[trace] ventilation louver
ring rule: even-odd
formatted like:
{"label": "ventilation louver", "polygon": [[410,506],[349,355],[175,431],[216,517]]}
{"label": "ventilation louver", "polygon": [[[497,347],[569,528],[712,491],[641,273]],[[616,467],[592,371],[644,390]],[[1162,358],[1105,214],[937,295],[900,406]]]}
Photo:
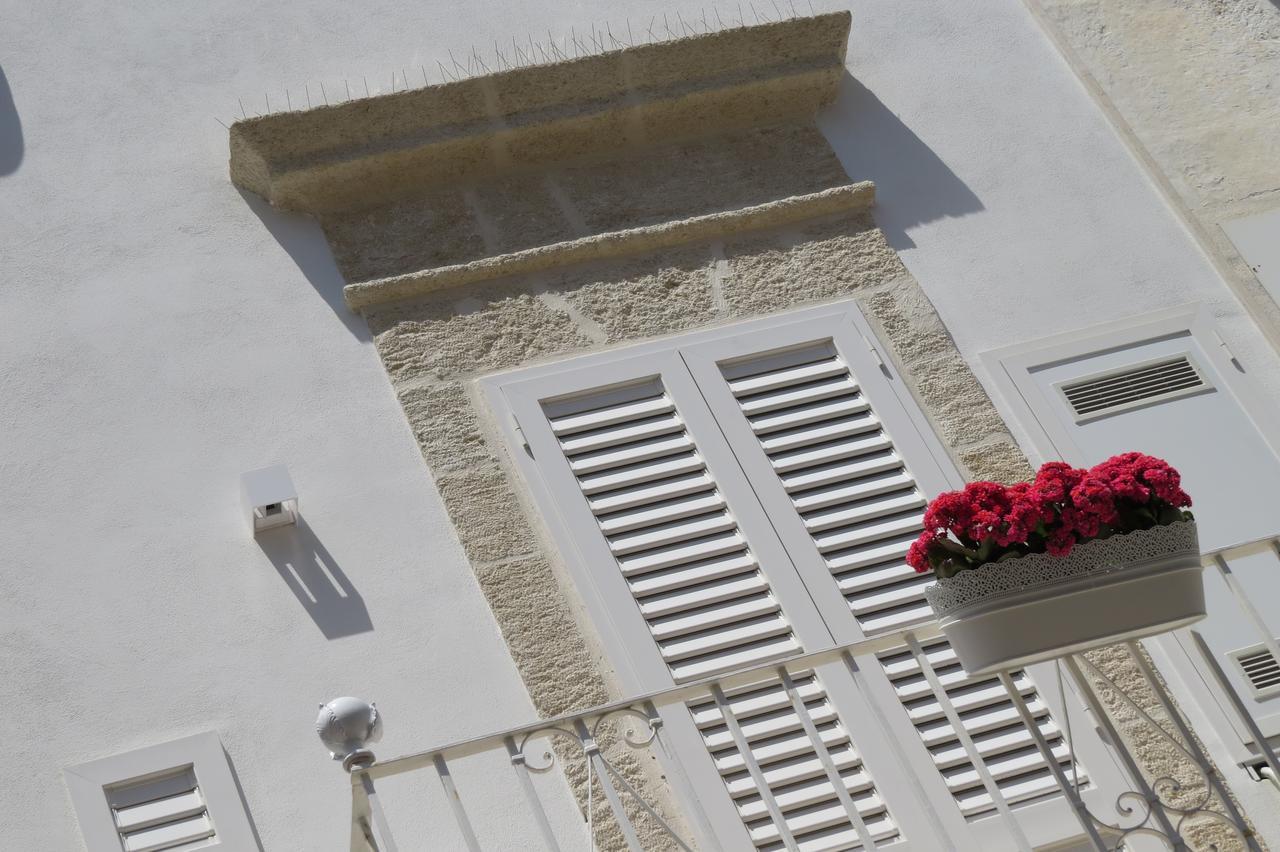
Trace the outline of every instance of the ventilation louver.
{"label": "ventilation louver", "polygon": [[1280,693],[1280,662],[1263,644],[1232,652],[1230,655],[1240,667],[1257,697],[1262,698]]}
{"label": "ventilation louver", "polygon": [[1198,393],[1210,387],[1200,371],[1186,354],[1147,362],[1064,383],[1059,388],[1079,422],[1141,406]]}
{"label": "ventilation louver", "polygon": [[108,788],[106,792],[123,849],[127,852],[160,852],[167,850],[198,848],[192,844],[213,838],[215,833],[204,798],[192,767],[188,766],[159,776]]}

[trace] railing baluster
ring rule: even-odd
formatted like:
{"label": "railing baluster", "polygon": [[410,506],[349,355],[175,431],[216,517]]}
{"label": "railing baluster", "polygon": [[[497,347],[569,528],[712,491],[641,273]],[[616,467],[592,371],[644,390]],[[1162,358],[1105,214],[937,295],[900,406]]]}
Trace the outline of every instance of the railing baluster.
{"label": "railing baluster", "polygon": [[1003,820],[1016,846],[1023,852],[1032,852],[1032,847],[1021,826],[981,755],[914,633],[908,632],[905,637],[908,646],[945,715]]}
{"label": "railing baluster", "polygon": [[[1238,605],[1257,631],[1263,644],[1280,664],[1280,644],[1263,618],[1255,607],[1220,550],[1213,555],[1213,559]],[[1276,556],[1280,559],[1280,542],[1273,539],[1270,543]]]}
{"label": "railing baluster", "polygon": [[454,814],[455,820],[466,844],[469,852],[481,852],[477,839],[469,819],[466,813],[446,762],[442,754],[438,753],[433,756],[432,760],[451,808]]}
{"label": "railing baluster", "polygon": [[560,852],[560,848],[552,830],[547,815],[532,781],[523,753],[517,746],[513,737],[509,736],[504,739],[513,769],[520,782],[525,798],[533,812],[539,828],[549,852]]}
{"label": "railing baluster", "polygon": [[1275,774],[1280,778],[1280,761],[1243,701],[1234,687],[1230,682],[1204,638],[1197,630],[1191,629],[1190,633],[1221,691],[1226,695],[1241,722],[1246,726],[1262,754],[1265,761]]}
{"label": "railing baluster", "polygon": [[[1070,801],[1078,820],[1096,849],[1100,852],[1109,852],[1109,848],[1099,834],[1093,819],[1074,784],[1069,781],[1035,721],[1034,717],[1008,672],[1001,671],[998,676],[1025,725],[1031,734],[1039,750],[1060,788]],[[1175,832],[1170,832],[1171,837],[1177,836]],[[1123,752],[1127,754],[1127,750],[1118,748]]]}
{"label": "railing baluster", "polygon": [[1185,743],[1187,752],[1197,763],[1207,782],[1214,790],[1251,850],[1258,852],[1260,848],[1244,817],[1237,808],[1233,797],[1226,787],[1208,756],[1204,752],[1194,734],[1186,724],[1179,710],[1134,640],[1124,643],[1131,657],[1144,676]]}
{"label": "railing baluster", "polygon": [[607,766],[602,756],[598,745],[582,719],[575,721],[575,728],[582,742],[584,750],[597,777],[616,821],[626,840],[631,852],[644,852],[634,828],[627,815],[616,790],[610,778]]}
{"label": "railing baluster", "polygon": [[734,741],[770,815],[787,849],[796,852],[799,847],[767,783],[762,770],[755,758],[738,722],[721,687],[717,684],[711,686],[711,692]]}
{"label": "railing baluster", "polygon": [[360,774],[360,783],[364,797],[368,803],[373,824],[376,829],[379,844],[372,845],[376,852],[397,852],[397,847],[392,834],[378,795],[376,793],[373,780],[365,774]]}
{"label": "railing baluster", "polygon": [[[792,678],[786,667],[779,667],[778,672],[793,707],[813,745],[829,781],[847,813],[859,837],[864,850],[874,850],[875,842],[847,788],[802,698],[799,694]],[[813,676],[817,681],[817,672]]]}
{"label": "railing baluster", "polygon": [[722,848],[718,842],[713,829],[696,791],[682,765],[668,746],[664,734],[662,720],[653,702],[645,702],[644,706],[649,718],[649,724],[654,733],[654,740],[660,750],[664,766],[673,778],[682,800],[693,815],[699,834],[700,845],[709,852],[721,852]]}

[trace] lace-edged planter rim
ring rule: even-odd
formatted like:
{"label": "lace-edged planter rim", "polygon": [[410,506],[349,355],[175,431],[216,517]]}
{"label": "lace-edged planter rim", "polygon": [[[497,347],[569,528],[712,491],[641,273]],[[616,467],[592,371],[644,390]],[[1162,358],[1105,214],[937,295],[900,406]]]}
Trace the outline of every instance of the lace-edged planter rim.
{"label": "lace-edged planter rim", "polygon": [[1162,633],[1196,622],[1205,616],[1202,566],[1195,522],[1182,522],[1086,542],[1064,557],[1034,554],[961,572],[926,587],[926,595],[963,668],[971,675],[988,674],[1076,653],[1095,647]]}

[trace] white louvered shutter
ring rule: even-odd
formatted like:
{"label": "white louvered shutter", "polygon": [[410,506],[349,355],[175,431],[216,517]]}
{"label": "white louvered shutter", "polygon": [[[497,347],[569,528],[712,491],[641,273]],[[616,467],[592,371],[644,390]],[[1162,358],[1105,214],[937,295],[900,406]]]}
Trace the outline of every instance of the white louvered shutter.
{"label": "white louvered shutter", "polygon": [[[900,398],[870,341],[871,330],[851,306],[822,318],[782,325],[768,334],[741,334],[682,348],[683,356],[839,643],[847,643],[921,624],[934,618],[922,593],[930,577],[916,574],[905,562],[906,549],[919,532],[927,498],[958,485],[924,432],[927,422],[909,398]],[[942,638],[926,645],[926,653],[1005,799],[1012,803],[1051,800],[1027,818],[1042,827],[1051,820],[1060,839],[1080,832],[1045,762],[997,678],[969,679]],[[867,685],[899,724],[909,724],[919,736],[917,771],[936,796],[950,798],[969,823],[994,815],[994,804],[914,657],[905,646],[878,655],[879,669]],[[1062,767],[1072,773],[1070,754],[1045,702],[1026,671],[1015,678]],[[986,826],[992,842],[1004,833],[998,826]]]}
{"label": "white louvered shutter", "polygon": [[[650,690],[828,646],[833,641],[674,348],[502,382],[497,391],[510,407],[529,446],[516,453],[596,616],[605,642],[630,690]],[[872,838],[905,849],[936,849],[936,841],[881,730],[873,726],[847,669],[833,663],[795,677],[795,684]],[[796,843],[805,850],[858,848],[859,836],[779,678],[773,677],[728,692],[726,698]],[[715,701],[704,701],[663,714],[724,848],[782,849],[784,841]]]}
{"label": "white louvered shutter", "polygon": [[194,849],[213,841],[215,834],[205,801],[192,767],[184,767],[147,780],[114,786],[105,791],[124,852],[161,852],[165,850]]}

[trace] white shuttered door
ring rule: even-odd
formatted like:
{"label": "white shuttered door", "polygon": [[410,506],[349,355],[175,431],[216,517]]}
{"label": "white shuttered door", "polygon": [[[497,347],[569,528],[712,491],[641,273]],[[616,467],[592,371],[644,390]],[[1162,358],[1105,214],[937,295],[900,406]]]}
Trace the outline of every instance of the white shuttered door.
{"label": "white shuttered door", "polygon": [[[529,445],[516,453],[629,688],[642,691],[910,627],[933,619],[921,593],[924,582],[903,561],[929,497],[959,485],[958,476],[917,409],[870,346],[871,332],[850,304],[598,356],[490,381],[491,399],[510,408]],[[795,680],[877,847],[1011,849],[1010,836],[916,659],[905,647],[844,665],[834,664]],[[1077,825],[999,681],[968,679],[944,641],[935,640],[924,650],[988,768],[1034,844],[1051,843],[1079,834]],[[726,696],[800,849],[856,849],[860,839],[776,678]],[[714,701],[693,705],[668,723],[725,847],[782,848],[784,840]],[[1051,682],[1052,668],[1015,677],[1061,763],[1069,760],[1056,706],[1032,681]],[[1098,779],[1119,784],[1115,768],[1086,725],[1074,730],[1078,754],[1090,771],[1086,799],[1098,796]],[[712,786],[725,794],[707,799]]]}
{"label": "white shuttered door", "polygon": [[[668,349],[503,384],[502,391],[529,445],[516,452],[592,607],[605,640],[630,690],[647,691],[830,646],[833,640],[676,351]],[[709,700],[664,712],[665,721],[724,848],[783,849],[788,832],[800,850],[859,849],[861,838],[780,678],[769,677],[724,695],[785,823],[785,832],[776,824],[717,702]],[[945,845],[931,828],[892,749],[846,667],[835,663],[794,675],[794,685],[867,832],[876,844],[927,851]]]}

